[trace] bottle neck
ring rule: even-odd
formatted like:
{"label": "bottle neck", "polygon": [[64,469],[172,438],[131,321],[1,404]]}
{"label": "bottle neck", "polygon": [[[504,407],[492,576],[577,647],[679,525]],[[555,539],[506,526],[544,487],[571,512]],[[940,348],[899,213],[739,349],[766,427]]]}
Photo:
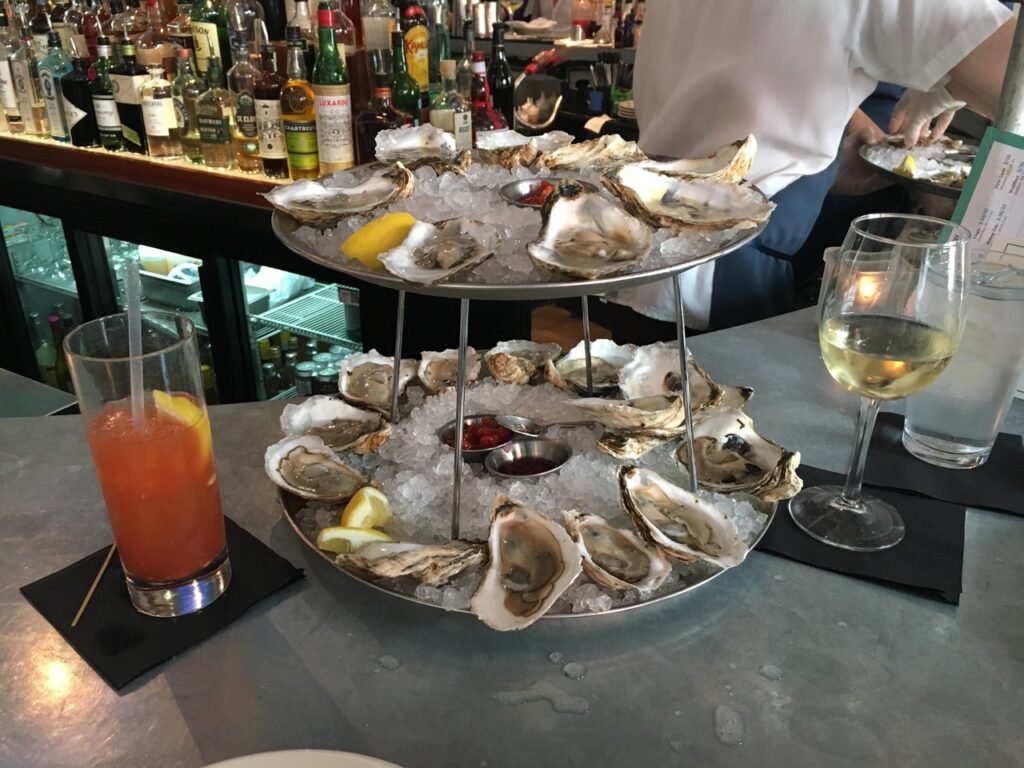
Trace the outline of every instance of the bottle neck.
{"label": "bottle neck", "polygon": [[374,103],[378,110],[388,110],[392,108],[392,97],[390,89],[386,88],[382,89],[374,89]]}
{"label": "bottle neck", "polygon": [[303,48],[295,46],[289,46],[288,51],[288,59],[287,74],[290,79],[295,80],[306,80],[306,73]]}
{"label": "bottle neck", "polygon": [[392,53],[394,74],[407,73],[407,66],[404,45],[400,37],[393,40]]}
{"label": "bottle neck", "polygon": [[272,74],[276,74],[276,58],[273,51],[265,51],[261,53],[261,67],[264,73]]}
{"label": "bottle neck", "polygon": [[333,22],[333,12],[330,10],[325,10],[321,8],[318,12],[318,32],[319,56],[325,56],[331,58],[337,55],[334,33]]}

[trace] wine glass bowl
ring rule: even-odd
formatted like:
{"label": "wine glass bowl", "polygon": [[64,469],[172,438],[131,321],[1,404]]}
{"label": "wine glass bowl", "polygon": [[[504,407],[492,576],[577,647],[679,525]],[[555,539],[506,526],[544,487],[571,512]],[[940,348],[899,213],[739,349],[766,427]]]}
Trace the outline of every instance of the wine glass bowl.
{"label": "wine glass bowl", "polygon": [[958,225],[930,217],[896,214],[872,214],[854,220],[831,269],[825,274],[819,309],[819,340],[826,368],[837,382],[862,396],[857,437],[845,486],[810,487],[790,501],[790,513],[795,523],[809,535],[833,546],[859,551],[875,551],[895,546],[904,537],[904,524],[896,509],[884,501],[860,493],[867,448],[880,401],[905,397],[927,387],[941,374],[953,356],[963,330],[968,279],[968,232]]}

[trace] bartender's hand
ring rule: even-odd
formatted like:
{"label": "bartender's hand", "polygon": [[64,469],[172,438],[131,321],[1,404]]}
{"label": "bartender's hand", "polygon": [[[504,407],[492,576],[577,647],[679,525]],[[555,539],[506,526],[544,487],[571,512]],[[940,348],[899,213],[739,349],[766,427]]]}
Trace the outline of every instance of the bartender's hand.
{"label": "bartender's hand", "polygon": [[840,168],[830,192],[834,194],[855,196],[868,194],[891,185],[891,183],[860,156],[859,149],[864,144],[873,145],[885,137],[881,128],[859,108],[851,118],[847,131],[840,148]]}
{"label": "bartender's hand", "polygon": [[895,106],[889,123],[889,134],[902,134],[905,147],[911,147],[921,141],[936,140],[943,136],[956,111],[966,106],[965,102],[958,100],[951,95],[945,86],[949,80],[948,76],[929,91],[925,92],[906,90]]}

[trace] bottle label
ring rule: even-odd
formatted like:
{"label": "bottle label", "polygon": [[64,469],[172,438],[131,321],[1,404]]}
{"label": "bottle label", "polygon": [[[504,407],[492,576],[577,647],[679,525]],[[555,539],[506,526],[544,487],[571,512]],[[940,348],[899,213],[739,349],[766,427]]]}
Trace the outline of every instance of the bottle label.
{"label": "bottle label", "polygon": [[116,103],[137,105],[141,105],[141,87],[150,80],[149,74],[135,75],[111,74],[109,74],[113,95]]}
{"label": "bottle label", "polygon": [[11,110],[17,109],[17,97],[14,85],[13,75],[8,61],[4,58],[0,60],[0,101],[4,109]]}
{"label": "bottle label", "polygon": [[63,109],[69,135],[75,126],[87,117],[87,113],[74,104],[68,98],[62,94]]}
{"label": "bottle label", "polygon": [[112,95],[93,95],[93,103],[98,127],[102,130],[116,132],[120,132],[121,128],[121,124],[117,107]]}
{"label": "bottle label", "polygon": [[46,33],[41,34],[35,34],[32,36],[31,49],[37,61],[43,58],[46,54],[48,50],[48,37]]}
{"label": "bottle label", "polygon": [[354,150],[352,138],[352,127],[350,85],[313,85],[316,103],[316,126],[318,150],[320,163],[350,167],[354,164]]}
{"label": "bottle label", "polygon": [[405,32],[404,41],[408,71],[423,91],[427,89],[429,80],[429,66],[428,62],[429,36],[428,28],[422,24],[411,28]]}
{"label": "bottle label", "polygon": [[269,100],[255,99],[255,105],[260,157],[267,159],[285,159],[287,155],[281,118],[281,110],[280,101],[276,99]]}
{"label": "bottle label", "polygon": [[183,98],[177,97],[173,99],[173,110],[176,124],[179,130],[181,136],[185,136],[191,129],[191,121],[189,113],[185,105]]}
{"label": "bottle label", "polygon": [[242,91],[237,94],[235,116],[236,126],[239,137],[240,150],[252,156],[258,155],[259,147],[255,101],[252,95],[246,91]]}
{"label": "bottle label", "polygon": [[210,56],[217,56],[223,62],[219,44],[218,32],[216,24],[208,22],[191,21],[191,29],[195,44],[195,52],[198,72],[205,75]]}
{"label": "bottle label", "polygon": [[33,103],[31,78],[28,63],[22,59],[21,61],[11,61],[12,76],[19,108],[27,133],[39,133],[41,130],[32,107]]}
{"label": "bottle label", "polygon": [[122,135],[125,141],[139,148],[143,147],[142,139],[137,131],[128,125],[122,123],[121,128]]}
{"label": "bottle label", "polygon": [[54,78],[53,71],[48,68],[39,68],[40,87],[50,126],[50,134],[54,139],[66,140],[68,133],[62,108],[60,95]]}
{"label": "bottle label", "polygon": [[207,143],[214,143],[225,144],[229,143],[231,139],[230,132],[230,121],[229,116],[224,114],[219,115],[209,115],[199,114],[197,117],[198,128],[201,141]]}
{"label": "bottle label", "polygon": [[458,151],[472,149],[472,114],[467,110],[453,112],[453,131],[456,141],[456,148]]}
{"label": "bottle label", "polygon": [[293,169],[302,170],[317,170],[319,166],[317,139],[317,128],[315,122],[295,122],[284,120],[283,125],[289,164]]}
{"label": "bottle label", "polygon": [[430,124],[437,128],[454,134],[454,110],[448,108],[444,109],[430,109],[429,120]]}
{"label": "bottle label", "polygon": [[142,98],[142,105],[143,119],[147,136],[162,137],[169,137],[171,126],[177,123],[169,122],[166,104],[172,100],[164,98]]}

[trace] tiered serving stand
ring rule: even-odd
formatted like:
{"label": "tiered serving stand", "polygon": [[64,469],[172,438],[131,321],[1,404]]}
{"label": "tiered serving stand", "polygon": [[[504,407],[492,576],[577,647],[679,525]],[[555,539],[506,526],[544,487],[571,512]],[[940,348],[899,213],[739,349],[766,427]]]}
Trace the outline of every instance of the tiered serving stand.
{"label": "tiered serving stand", "polygon": [[[691,405],[684,310],[681,298],[681,276],[686,271],[731,253],[758,236],[767,224],[740,232],[735,238],[720,246],[676,264],[645,270],[640,270],[594,280],[576,280],[547,275],[539,280],[534,272],[523,282],[493,283],[462,282],[463,276],[439,284],[427,285],[408,282],[386,271],[371,270],[354,260],[324,258],[295,234],[303,225],[280,211],[274,210],[271,226],[279,240],[292,251],[313,263],[372,284],[398,291],[393,381],[390,418],[393,424],[398,422],[398,369],[402,354],[405,296],[407,292],[456,299],[460,302],[459,348],[456,400],[454,455],[454,479],[452,492],[451,537],[459,539],[461,516],[460,500],[462,465],[462,440],[466,379],[467,341],[471,301],[534,300],[581,297],[588,392],[592,387],[589,315],[587,297],[664,280],[671,281],[674,297],[678,349],[682,379],[682,392],[689,424]],[[680,585],[679,589],[652,599],[642,600],[613,610],[630,608],[682,593],[708,581],[722,571],[716,571],[703,580]],[[686,431],[686,442],[689,467],[696,468],[692,435]],[[698,485],[696,469],[689,471],[690,490],[696,492]],[[436,604],[384,589],[389,593],[431,605]],[[591,614],[547,614],[551,619]],[[774,515],[775,504],[761,509]],[[293,519],[295,510],[286,502],[286,509]],[[359,579],[372,586],[381,588],[372,581]],[[767,523],[758,536],[758,540],[767,528]],[[333,560],[317,550],[326,560]]]}

